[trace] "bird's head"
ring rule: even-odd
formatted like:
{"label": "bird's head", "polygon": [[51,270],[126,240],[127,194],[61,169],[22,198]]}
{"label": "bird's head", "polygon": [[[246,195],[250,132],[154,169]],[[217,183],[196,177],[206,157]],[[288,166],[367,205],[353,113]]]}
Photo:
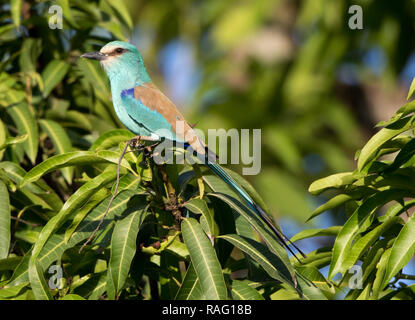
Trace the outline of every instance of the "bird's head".
{"label": "bird's head", "polygon": [[103,46],[99,52],[91,52],[81,55],[81,57],[100,61],[100,63],[110,78],[120,74],[127,76],[127,74],[134,74],[140,77],[148,77],[144,65],[142,57],[136,47],[132,44],[120,41],[112,41]]}

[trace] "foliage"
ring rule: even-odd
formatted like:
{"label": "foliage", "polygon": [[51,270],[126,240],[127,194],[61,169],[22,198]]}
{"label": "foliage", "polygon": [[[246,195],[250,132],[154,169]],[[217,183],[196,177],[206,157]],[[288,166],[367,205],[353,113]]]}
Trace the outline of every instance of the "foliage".
{"label": "foliage", "polygon": [[[248,182],[234,172],[229,171],[263,207],[267,203],[272,214],[290,215],[303,222],[311,213],[305,186],[319,174],[350,170],[348,154],[361,143],[360,126],[371,127],[360,115],[369,113],[365,105],[357,113],[339,93],[348,96],[350,88],[338,76],[345,66],[352,66],[360,81],[368,84],[373,80],[362,61],[373,46],[379,45],[389,60],[385,70],[387,84],[399,74],[413,49],[413,43],[406,41],[413,32],[412,2],[359,1],[365,12],[365,26],[370,32],[351,32],[342,21],[347,21],[348,0],[258,1],[167,1],[59,0],[50,2],[14,0],[0,9],[0,299],[282,299],[332,299],[346,292],[346,299],[413,299],[413,286],[397,286],[397,280],[411,277],[400,272],[414,253],[413,219],[404,216],[412,205],[413,108],[413,101],[403,107],[361,151],[357,171],[337,174],[313,183],[309,189],[314,195],[331,188],[339,193],[311,214],[313,218],[328,210],[346,207],[348,222],[325,229],[308,229],[294,236],[293,241],[321,236],[336,236],[334,247],[328,246],[309,253],[300,265],[286,254],[268,230],[227,186],[209,172],[198,166],[158,166],[138,152],[128,152],[123,160],[118,194],[96,237],[79,252],[103,216],[114,190],[117,163],[125,143],[133,135],[122,127],[113,110],[106,76],[95,62],[78,59],[81,53],[94,50],[112,39],[128,40],[138,26],[140,48],[154,81],[160,85],[167,72],[156,61],[163,49],[178,39],[191,47],[200,65],[200,84],[190,102],[185,100],[187,119],[201,128],[262,128],[262,172]],[[359,262],[363,265],[363,289],[350,289],[350,267]],[[59,4],[63,10],[63,29],[50,29],[50,4]],[[320,170],[310,170],[310,162],[320,164]],[[328,280],[321,274],[328,265],[330,269]],[[62,267],[62,283],[58,280],[59,269],[53,266]],[[395,160],[384,158],[397,151]],[[382,12],[380,19],[372,12]],[[334,276],[342,274],[340,282]]]}
{"label": "foliage", "polygon": [[[346,299],[414,299],[414,286],[399,282],[402,278],[415,280],[415,275],[405,274],[403,269],[415,254],[415,218],[413,211],[415,193],[413,183],[415,176],[414,158],[415,150],[415,140],[413,136],[415,113],[415,101],[411,101],[398,110],[392,118],[378,125],[384,127],[376,133],[357,154],[357,169],[352,172],[339,173],[318,180],[310,185],[309,191],[316,195],[330,189],[335,189],[338,194],[313,212],[312,218],[328,210],[344,205],[347,218],[345,225],[316,230],[303,230],[294,240],[323,235],[335,236],[335,241],[332,249],[324,254],[316,252],[310,263],[321,268],[329,265],[328,280],[332,279],[340,272],[341,280],[336,284],[347,293]],[[350,286],[350,280],[355,272],[351,267],[361,265],[361,288]],[[412,96],[411,91],[408,98]]]}
{"label": "foliage", "polygon": [[[129,150],[121,162],[118,192],[105,216],[117,177],[117,164],[125,144],[134,134],[120,128],[112,108],[107,80],[98,65],[78,58],[81,52],[90,51],[92,43],[103,44],[109,40],[99,34],[95,27],[107,28],[116,38],[124,38],[122,31],[131,32],[130,20],[122,3],[104,0],[90,3],[60,1],[65,17],[63,31],[47,28],[48,6],[13,0],[9,11],[1,14],[14,18],[4,25],[0,35],[5,44],[1,68],[1,103],[0,224],[0,298],[8,299],[265,299],[276,293],[307,299],[325,296],[303,275],[304,269],[295,269],[280,244],[271,234],[269,227],[256,217],[221,180],[196,165],[156,165],[140,151]],[[231,172],[259,203],[264,203],[251,185],[235,173]],[[97,234],[87,246],[82,247],[105,215],[103,222]],[[72,31],[69,39],[65,27]]]}

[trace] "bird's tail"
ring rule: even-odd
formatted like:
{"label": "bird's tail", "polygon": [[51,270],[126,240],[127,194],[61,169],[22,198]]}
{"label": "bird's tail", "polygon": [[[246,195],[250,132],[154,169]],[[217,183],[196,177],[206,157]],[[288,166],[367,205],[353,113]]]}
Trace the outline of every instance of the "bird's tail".
{"label": "bird's tail", "polygon": [[206,155],[206,160],[205,164],[218,176],[225,182],[239,195],[243,198],[248,205],[259,217],[262,220],[269,226],[281,243],[298,261],[300,261],[289,245],[290,244],[305,258],[305,254],[296,246],[274,225],[272,221],[267,214],[259,205],[255,203],[245,190],[218,164],[210,160]]}

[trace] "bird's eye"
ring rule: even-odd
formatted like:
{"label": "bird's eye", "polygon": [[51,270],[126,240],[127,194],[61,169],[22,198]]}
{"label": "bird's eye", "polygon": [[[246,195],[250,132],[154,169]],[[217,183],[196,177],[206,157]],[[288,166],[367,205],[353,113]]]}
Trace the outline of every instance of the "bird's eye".
{"label": "bird's eye", "polygon": [[117,48],[115,51],[117,52],[115,53],[121,53],[125,50],[121,48]]}

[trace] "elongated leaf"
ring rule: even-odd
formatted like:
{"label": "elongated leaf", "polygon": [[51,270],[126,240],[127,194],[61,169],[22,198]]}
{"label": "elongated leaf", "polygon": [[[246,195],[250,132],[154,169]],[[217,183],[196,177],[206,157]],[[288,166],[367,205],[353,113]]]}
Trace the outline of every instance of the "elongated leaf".
{"label": "elongated leaf", "polygon": [[22,0],[11,0],[10,3],[10,9],[13,21],[16,27],[19,28],[20,26],[21,8],[22,4]]}
{"label": "elongated leaf", "polygon": [[[0,120],[0,144],[2,147],[5,143],[7,138],[7,133],[5,125],[1,119]],[[4,153],[4,148],[2,149],[0,149],[0,160],[2,160]]]}
{"label": "elongated leaf", "polygon": [[78,295],[74,294],[70,294],[66,295],[62,298],[59,300],[86,300],[86,299]]}
{"label": "elongated leaf", "polygon": [[190,263],[188,268],[184,279],[176,295],[175,300],[204,300],[205,298],[201,284],[201,282],[198,277],[192,263]]}
{"label": "elongated leaf", "polygon": [[397,169],[404,164],[409,160],[415,155],[415,139],[412,139],[412,140],[405,144],[405,146],[403,147],[395,158],[394,162],[384,171],[389,172]]}
{"label": "elongated leaf", "polygon": [[209,229],[208,232],[209,234],[214,236],[218,235],[219,230],[218,229],[217,223],[215,222],[214,217],[212,213],[209,209],[205,201],[199,198],[193,198],[185,203],[185,207],[189,210],[197,214],[202,214],[206,221]]}
{"label": "elongated leaf", "polygon": [[[110,151],[102,151],[98,152],[88,151],[76,151],[60,155],[56,155],[44,161],[29,171],[21,182],[21,187],[29,183],[37,180],[46,173],[66,167],[70,166],[102,163],[106,162],[117,163],[120,156],[118,153]],[[121,165],[132,170],[130,166],[124,158]]]}
{"label": "elongated leaf", "polygon": [[76,229],[90,211],[104,199],[108,194],[107,190],[105,189],[101,189],[96,192],[86,204],[81,208],[73,219],[73,221],[70,227],[66,229],[65,234],[65,242],[67,243]]}
{"label": "elongated leaf", "polygon": [[293,242],[308,238],[322,236],[335,236],[338,234],[342,227],[340,226],[333,226],[328,228],[322,229],[308,229],[301,231],[294,236],[290,239]]}
{"label": "elongated leaf", "polygon": [[260,264],[269,275],[273,278],[289,285],[293,287],[295,286],[292,280],[291,274],[282,261],[265,246],[260,243],[248,238],[243,237],[235,234],[225,235],[219,236],[219,238],[224,239],[228,241],[236,247],[247,254],[253,259]]}
{"label": "elongated leaf", "polygon": [[413,215],[404,225],[394,243],[388,260],[386,269],[383,281],[381,287],[385,287],[395,274],[405,266],[407,265],[415,253],[415,216]]}
{"label": "elongated leaf", "polygon": [[184,242],[188,249],[194,267],[197,275],[201,282],[201,285],[206,299],[222,300],[227,298],[227,291],[221,267],[218,259],[210,241],[207,237],[199,223],[193,218],[183,219],[181,226]]}
{"label": "elongated leaf", "polygon": [[255,289],[250,286],[247,282],[238,280],[233,280],[232,283],[232,289],[231,293],[234,300],[264,300],[263,296]]}
{"label": "elongated leaf", "polygon": [[358,232],[363,232],[367,227],[367,219],[378,209],[385,204],[395,199],[400,199],[408,195],[406,190],[392,189],[391,190],[387,190],[377,193],[370,197],[359,207],[357,209],[344,225],[337,236],[333,249],[333,254],[332,261],[329,272],[329,279],[330,279],[339,272],[343,274],[346,269],[344,262],[350,252],[353,239]]}
{"label": "elongated leaf", "polygon": [[337,207],[343,204],[352,199],[353,198],[349,195],[345,194],[340,194],[332,198],[322,205],[315,209],[307,220],[308,221],[319,215],[324,212]]}
{"label": "elongated leaf", "polygon": [[81,128],[86,130],[91,131],[94,129],[90,121],[87,116],[83,113],[73,110],[68,110],[65,115],[65,119],[71,122],[71,127],[73,124],[73,126]]}
{"label": "elongated leaf", "polygon": [[47,97],[51,91],[55,88],[58,83],[60,83],[65,76],[68,71],[70,66],[67,62],[60,60],[52,60],[46,67],[43,71],[42,76],[44,88],[43,89],[43,98]]}
{"label": "elongated leaf", "polygon": [[93,179],[89,181],[83,185],[67,200],[62,208],[58,214],[48,221],[48,222],[42,230],[36,243],[33,249],[32,257],[36,258],[39,254],[49,237],[67,218],[70,215],[76,210],[77,210],[99,189],[104,186],[109,182],[115,179],[117,173],[112,170],[107,170],[102,173]]}
{"label": "elongated leaf", "polygon": [[32,163],[35,163],[37,153],[38,149],[38,127],[36,122],[31,112],[26,104],[22,103],[7,108],[8,113],[17,127],[17,128],[20,135],[27,135],[28,139],[23,142],[22,144],[27,155]]}
{"label": "elongated leaf", "polygon": [[31,260],[28,271],[29,275],[30,283],[31,286],[36,299],[39,300],[52,300],[52,297],[50,293],[49,288],[43,275],[43,272],[37,260]]}
{"label": "elongated leaf", "polygon": [[30,283],[26,282],[16,286],[4,289],[3,287],[0,291],[0,300],[10,299],[11,298],[18,295],[22,290],[24,288]]}
{"label": "elongated leaf", "polygon": [[310,186],[308,190],[311,194],[316,195],[320,194],[322,192],[327,189],[332,188],[338,188],[345,185],[352,183],[356,178],[353,174],[352,172],[343,172],[345,173],[340,173],[331,175],[327,177],[314,181]]}
{"label": "elongated leaf", "polygon": [[126,142],[135,136],[134,135],[134,134],[127,130],[123,129],[115,129],[117,130],[112,130],[105,133],[100,136],[93,144],[90,148],[90,150],[94,151],[99,150],[106,150],[112,147],[117,146],[122,142]]}
{"label": "elongated leaf", "polygon": [[[63,154],[72,151],[72,145],[70,140],[63,127],[56,122],[51,120],[38,120],[41,127],[51,139],[56,150],[56,154]],[[73,173],[73,168],[69,167],[64,167],[66,168],[62,168],[62,173],[66,181],[71,185]]]}
{"label": "elongated leaf", "polygon": [[22,259],[22,257],[18,256],[13,256],[8,258],[2,259],[0,259],[0,271],[13,270],[15,269]]}
{"label": "elongated leaf", "polygon": [[358,169],[360,172],[368,162],[373,159],[381,146],[386,142],[396,136],[408,130],[411,126],[413,121],[411,117],[407,117],[402,119],[401,119],[390,125],[382,129],[371,138],[363,148],[360,153],[358,161]]}
{"label": "elongated leaf", "polygon": [[105,291],[106,290],[107,276],[106,272],[103,272],[100,276],[99,274],[98,280],[96,284],[92,290],[88,297],[88,300],[98,300],[100,297]]}
{"label": "elongated leaf", "polygon": [[21,143],[27,140],[28,137],[26,133],[25,135],[14,137],[10,137],[4,140],[4,141],[0,146],[0,151],[12,145]]}
{"label": "elongated leaf", "polygon": [[217,193],[211,193],[207,196],[213,196],[220,199],[229,205],[236,212],[244,217],[253,227],[260,235],[264,240],[270,250],[276,254],[290,272],[294,279],[295,272],[289,260],[287,253],[280,243],[276,240],[274,235],[268,226],[256,216],[256,214],[248,208],[243,205],[235,199],[228,196],[228,195]]}
{"label": "elongated leaf", "polygon": [[107,0],[107,1],[116,11],[122,18],[130,30],[133,28],[133,24],[129,10],[127,8],[124,3],[116,0]]}
{"label": "elongated leaf", "polygon": [[[326,296],[323,293],[320,288],[319,288],[309,279],[300,273],[297,278],[298,282],[299,290],[301,290],[303,299],[310,300],[327,300]],[[309,268],[304,268],[300,271],[302,272],[306,272],[306,276],[310,276]],[[321,277],[319,278],[312,278],[315,280],[320,280],[321,282]]]}
{"label": "elongated leaf", "polygon": [[407,100],[411,99],[415,92],[415,79],[413,79],[408,93]]}
{"label": "elongated leaf", "polygon": [[11,232],[10,228],[11,220],[10,209],[11,211],[8,191],[6,186],[2,180],[0,180],[0,259],[3,259],[7,258],[9,251],[11,236]]}
{"label": "elongated leaf", "polygon": [[[56,211],[59,211],[63,204],[60,198],[52,188],[48,186],[45,182],[41,181],[30,183],[19,189],[27,198],[32,200],[33,204],[39,205],[46,208],[47,207],[51,208]],[[17,164],[13,162],[5,161],[0,162],[0,169],[4,170],[8,178],[13,181],[16,185],[20,184],[27,172]]]}
{"label": "elongated leaf", "polygon": [[349,254],[344,262],[344,268],[348,269],[356,263],[356,262],[363,254],[382,234],[395,225],[402,222],[402,219],[399,217],[391,217],[375,228],[362,237],[354,243]]}
{"label": "elongated leaf", "polygon": [[147,209],[144,205],[140,208],[134,208],[135,210],[126,217],[116,223],[112,236],[110,250],[110,258],[107,277],[107,283],[111,281],[111,287],[113,287],[114,291],[107,289],[108,299],[114,299],[119,294],[127,278],[130,268],[130,266],[136,250],[136,240],[139,229],[142,222],[146,216]]}
{"label": "elongated leaf", "polygon": [[371,283],[368,285],[372,285],[372,294],[369,298],[374,300],[379,298],[378,297],[380,292],[384,287],[383,283],[387,282],[382,280],[386,279],[386,271],[392,248],[390,248],[386,250],[385,251],[381,257],[379,262],[376,266],[377,269],[376,274],[375,280]]}
{"label": "elongated leaf", "polygon": [[[53,262],[59,259],[65,250],[74,246],[80,242],[88,238],[90,234],[96,227],[103,216],[110,200],[110,195],[106,200],[102,202],[95,208],[89,214],[81,223],[76,231],[72,235],[69,241],[67,243],[63,234],[53,234],[46,243],[38,258],[43,270]],[[136,192],[129,190],[121,191],[114,200],[105,220],[104,221],[101,227],[103,231],[110,222],[115,216],[119,216],[127,208],[127,204],[130,199]],[[7,285],[7,287],[20,284],[28,280],[28,266],[31,255],[31,251],[28,252],[16,268],[10,281]]]}
{"label": "elongated leaf", "polygon": [[103,71],[99,67],[98,65],[93,62],[86,59],[78,59],[77,63],[86,79],[94,90],[97,95],[100,99],[105,101],[108,99],[110,91],[105,80],[106,76]]}

